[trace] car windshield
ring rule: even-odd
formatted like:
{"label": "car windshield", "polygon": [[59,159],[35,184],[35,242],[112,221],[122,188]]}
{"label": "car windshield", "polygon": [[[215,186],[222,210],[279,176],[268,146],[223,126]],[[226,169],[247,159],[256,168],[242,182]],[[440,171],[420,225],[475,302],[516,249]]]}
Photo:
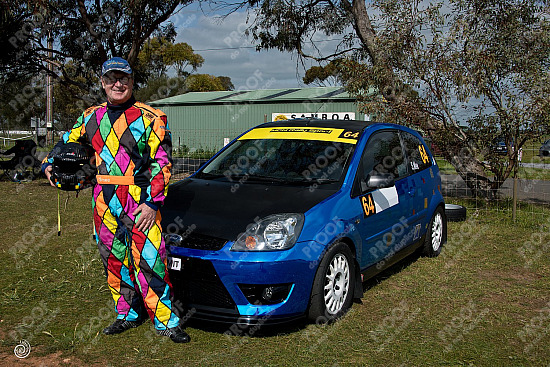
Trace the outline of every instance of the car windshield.
{"label": "car windshield", "polygon": [[354,144],[327,141],[280,139],[252,139],[248,140],[239,140],[235,142],[200,171],[195,177],[206,179],[225,179],[229,181],[235,181],[244,178],[248,181],[296,183],[321,183],[339,182],[343,177],[343,173],[354,148]]}

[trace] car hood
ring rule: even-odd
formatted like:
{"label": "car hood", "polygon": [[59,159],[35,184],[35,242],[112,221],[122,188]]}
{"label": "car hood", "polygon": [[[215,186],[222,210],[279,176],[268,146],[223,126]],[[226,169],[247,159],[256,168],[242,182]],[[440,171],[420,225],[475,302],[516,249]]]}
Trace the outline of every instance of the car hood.
{"label": "car hood", "polygon": [[235,240],[250,224],[271,214],[284,213],[304,213],[312,207],[335,193],[337,189],[325,189],[320,186],[310,191],[310,185],[297,186],[293,185],[259,184],[247,183],[236,186],[235,183],[190,178],[169,186],[168,193],[165,203],[161,210],[162,218],[162,226],[165,231],[183,233],[190,228],[196,233],[221,238],[227,240]]}

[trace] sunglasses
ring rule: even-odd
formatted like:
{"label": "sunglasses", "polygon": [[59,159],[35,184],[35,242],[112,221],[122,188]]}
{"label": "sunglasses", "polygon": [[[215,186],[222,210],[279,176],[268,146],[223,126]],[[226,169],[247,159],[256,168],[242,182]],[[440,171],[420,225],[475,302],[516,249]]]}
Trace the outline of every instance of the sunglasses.
{"label": "sunglasses", "polygon": [[106,84],[110,85],[114,85],[118,81],[123,85],[127,85],[129,82],[131,78],[132,77],[125,76],[118,78],[112,76],[106,75],[107,76],[103,76],[103,79]]}

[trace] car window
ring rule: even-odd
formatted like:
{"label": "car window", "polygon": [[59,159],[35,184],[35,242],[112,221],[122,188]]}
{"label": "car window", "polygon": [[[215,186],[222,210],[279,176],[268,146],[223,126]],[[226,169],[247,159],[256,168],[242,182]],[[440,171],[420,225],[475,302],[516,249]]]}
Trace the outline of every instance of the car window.
{"label": "car window", "polygon": [[431,159],[429,158],[428,151],[422,142],[415,136],[407,132],[401,132],[407,156],[411,172],[417,172],[427,168],[432,165]]}
{"label": "car window", "polygon": [[218,175],[231,180],[244,176],[248,179],[275,179],[281,181],[296,182],[339,181],[343,177],[343,173],[354,147],[352,144],[328,141],[288,139],[252,139],[248,140],[238,140],[229,147],[199,172],[197,176],[205,178],[200,173],[213,176]]}
{"label": "car window", "polygon": [[368,177],[379,174],[389,174],[395,180],[406,176],[408,172],[404,158],[401,144],[398,133],[392,130],[384,130],[372,134],[365,147],[358,169],[357,175],[358,179],[359,191],[354,190],[354,194],[358,194],[366,191],[369,189],[366,185]]}

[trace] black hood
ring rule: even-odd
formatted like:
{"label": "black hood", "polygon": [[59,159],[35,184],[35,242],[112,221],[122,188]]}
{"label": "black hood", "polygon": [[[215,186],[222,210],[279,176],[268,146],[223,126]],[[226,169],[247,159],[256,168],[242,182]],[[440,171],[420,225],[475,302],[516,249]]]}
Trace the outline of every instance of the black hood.
{"label": "black hood", "polygon": [[227,240],[235,240],[238,235],[246,229],[248,225],[254,223],[256,218],[260,219],[271,214],[286,213],[304,213],[318,203],[335,193],[337,189],[324,189],[322,185],[311,191],[309,185],[272,185],[245,183],[232,192],[235,183],[191,178],[169,186],[168,194],[164,205],[161,210],[162,216],[162,226],[165,231],[173,232],[175,228],[181,233],[186,231],[189,227],[193,227],[195,233],[221,238]]}

